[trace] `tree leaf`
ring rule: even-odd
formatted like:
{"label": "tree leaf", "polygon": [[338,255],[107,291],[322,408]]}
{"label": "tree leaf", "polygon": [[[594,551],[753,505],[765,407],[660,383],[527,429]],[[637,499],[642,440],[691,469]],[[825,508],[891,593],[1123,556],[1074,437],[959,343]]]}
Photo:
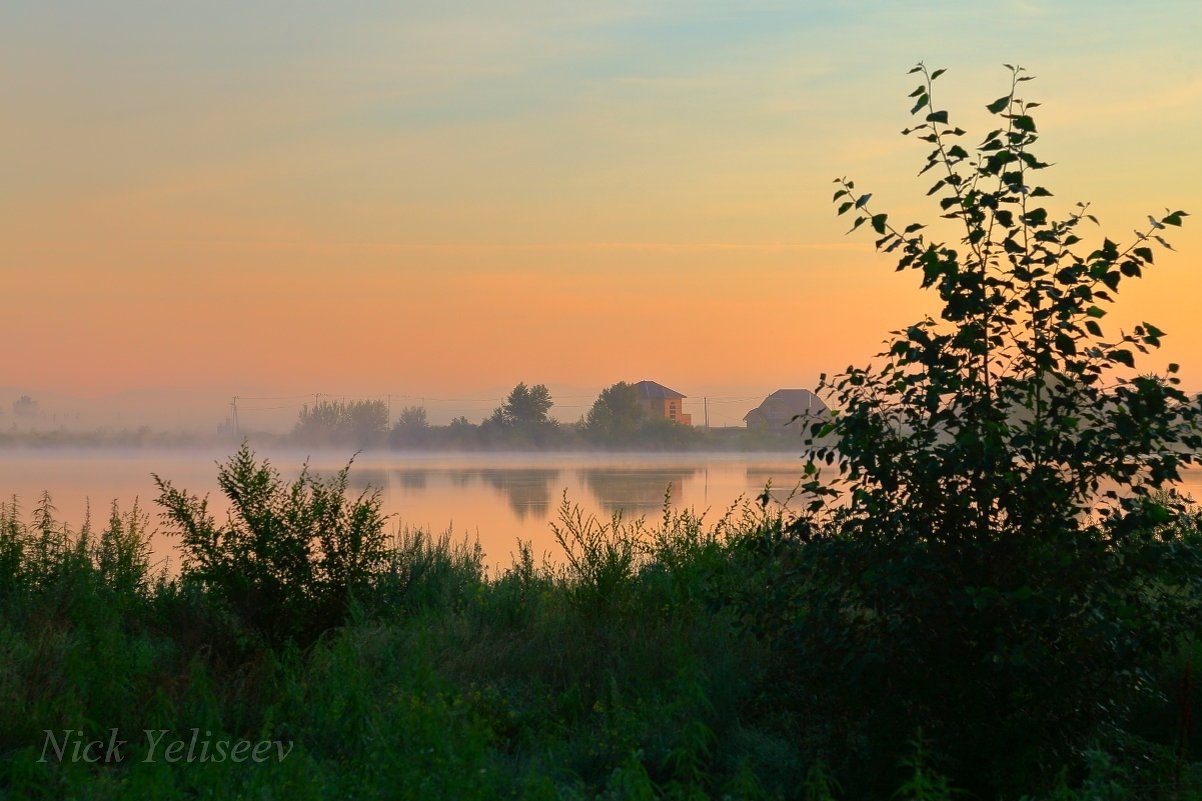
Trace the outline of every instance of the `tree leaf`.
{"label": "tree leaf", "polygon": [[1024,223],[1031,226],[1041,226],[1046,224],[1047,216],[1047,211],[1043,208],[1039,208],[1027,212],[1022,218]]}
{"label": "tree leaf", "polygon": [[1025,115],[1017,115],[1012,118],[1012,122],[1016,128],[1022,131],[1030,133],[1034,133],[1036,129],[1034,121],[1032,117]]}
{"label": "tree leaf", "polygon": [[1133,355],[1129,350],[1123,349],[1113,350],[1109,355],[1111,360],[1122,364],[1130,368],[1134,368],[1135,364]]}

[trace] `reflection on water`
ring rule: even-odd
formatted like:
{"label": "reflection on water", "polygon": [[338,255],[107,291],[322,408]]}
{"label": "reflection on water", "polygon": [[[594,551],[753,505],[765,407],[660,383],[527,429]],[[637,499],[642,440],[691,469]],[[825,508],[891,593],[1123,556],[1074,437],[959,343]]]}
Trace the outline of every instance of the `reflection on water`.
{"label": "reflection on water", "polygon": [[[549,525],[563,496],[587,513],[607,518],[616,511],[655,518],[670,486],[672,506],[719,514],[741,498],[755,499],[770,481],[772,499],[784,503],[797,486],[803,468],[798,457],[703,454],[651,456],[647,457],[555,454],[508,456],[495,455],[413,456],[365,454],[356,459],[349,473],[349,487],[357,494],[369,486],[380,490],[384,514],[391,515],[391,525],[403,525],[478,539],[491,566],[507,566],[518,539],[532,543],[536,553],[559,559],[559,552]],[[31,510],[43,489],[50,492],[61,519],[78,527],[90,502],[93,511],[106,510],[115,498],[125,510],[136,500],[158,522],[157,492],[150,474],[157,473],[177,487],[210,498],[210,510],[220,521],[225,515],[225,500],[217,487],[217,467],[213,454],[69,452],[0,451],[0,497],[19,496],[22,509]],[[286,480],[295,478],[306,458],[302,452],[270,455]],[[329,476],[346,465],[344,458],[331,456],[312,460],[310,472]],[[151,545],[159,556],[177,562],[177,539],[160,534]],[[1183,490],[1202,498],[1202,469],[1185,471]],[[806,499],[794,497],[789,505],[794,511],[803,508]]]}
{"label": "reflection on water", "polygon": [[390,475],[396,478],[395,484],[384,483],[376,484],[382,488],[397,487],[406,495],[422,495],[427,489],[450,488],[463,491],[462,497],[467,498],[479,487],[488,487],[505,497],[512,512],[521,520],[528,518],[546,519],[557,480],[561,473],[559,469],[508,467],[455,468],[432,467],[411,467],[392,470]]}
{"label": "reflection on water", "polygon": [[778,467],[768,467],[756,465],[750,465],[745,469],[746,487],[750,496],[761,497],[767,488],[769,497],[775,502],[796,508],[796,500],[799,496],[798,488],[802,478],[802,470],[799,466],[792,470],[783,470]]}
{"label": "reflection on water", "polygon": [[[396,475],[402,488],[409,490],[419,491],[426,488],[429,471],[425,470],[409,469],[399,469],[392,472]],[[388,483],[381,483],[381,488],[386,487]]]}
{"label": "reflection on water", "polygon": [[507,497],[510,507],[520,521],[529,518],[546,519],[549,510],[552,492],[552,484],[558,480],[560,470],[531,468],[520,469],[489,468],[478,471],[481,478],[492,488],[501,492]]}
{"label": "reflection on water", "polygon": [[[800,469],[796,459],[771,455],[760,458],[720,454],[633,456],[549,454],[532,455],[426,456],[361,454],[349,470],[348,487],[355,495],[369,488],[380,490],[383,512],[396,524],[478,539],[492,565],[505,567],[518,539],[532,543],[536,552],[558,560],[559,553],[549,526],[563,497],[587,513],[605,517],[615,512],[656,517],[668,491],[673,507],[724,510],[741,497],[755,498],[770,478],[776,495],[794,487]],[[217,463],[226,460],[223,455],[140,452],[56,452],[0,451],[0,496],[20,495],[23,508],[30,509],[41,490],[50,490],[61,519],[78,526],[88,505],[104,509],[114,498],[126,509],[137,499],[158,521],[157,492],[150,474],[157,473],[177,487],[210,498],[210,510],[221,520],[226,503],[217,486]],[[296,478],[307,458],[304,453],[271,454],[271,462],[287,481]],[[327,455],[309,460],[311,473],[328,476],[347,465],[343,457]],[[178,561],[177,540],[161,532],[151,545],[160,557]]]}
{"label": "reflection on water", "polygon": [[683,490],[685,479],[693,477],[699,471],[695,468],[586,467],[576,471],[596,499],[601,508],[609,512],[642,512],[661,509],[667,495],[676,506],[687,505],[688,500]]}
{"label": "reflection on water", "polygon": [[357,494],[372,489],[382,489],[388,485],[387,471],[377,468],[352,466],[348,476],[347,486],[350,491]]}

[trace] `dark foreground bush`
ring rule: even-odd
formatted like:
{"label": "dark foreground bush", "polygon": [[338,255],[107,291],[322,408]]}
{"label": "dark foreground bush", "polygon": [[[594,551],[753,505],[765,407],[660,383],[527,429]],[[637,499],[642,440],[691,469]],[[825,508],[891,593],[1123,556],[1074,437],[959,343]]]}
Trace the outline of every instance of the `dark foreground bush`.
{"label": "dark foreground bush", "polygon": [[[789,587],[797,614],[776,634],[789,643],[799,691],[795,711],[823,721],[817,740],[844,763],[885,767],[883,776],[856,770],[858,788],[876,795],[895,785],[890,771],[918,726],[957,784],[984,796],[1051,786],[1060,764],[1082,762],[1085,751],[1123,727],[1133,707],[1155,689],[1155,674],[1197,628],[1202,605],[1202,572],[1198,537],[1182,499],[1166,491],[1202,448],[1200,401],[1179,390],[1175,364],[1162,376],[1130,376],[1136,356],[1157,348],[1164,333],[1149,323],[1106,336],[1100,324],[1121,285],[1150,267],[1164,229],[1182,225],[1183,211],[1155,218],[1124,247],[1108,239],[1082,249],[1082,224],[1093,219],[1081,204],[1060,217],[1042,205],[1053,194],[1042,186],[1033,103],[1019,96],[1029,77],[1014,67],[1009,91],[987,106],[997,121],[972,153],[959,143],[965,134],[934,101],[935,72],[918,65],[911,133],[932,148],[926,162],[951,245],[938,238],[945,228],[894,224],[849,180],[837,180],[839,211],[876,230],[878,249],[899,254],[898,270],[913,270],[942,302],[941,320],[925,319],[894,333],[875,363],[823,381],[837,415],[811,428],[814,437],[834,435],[838,445],[815,447],[808,465],[815,497],[809,513],[791,524],[798,541]],[[819,469],[834,463],[838,481],[818,480]]]}
{"label": "dark foreground bush", "polygon": [[356,500],[347,497],[348,466],[327,480],[305,470],[291,483],[284,482],[276,469],[265,460],[259,463],[245,443],[219,470],[218,481],[231,509],[225,524],[218,524],[208,510],[208,501],[175,488],[170,482],[155,476],[166,521],[180,535],[183,558],[181,580],[199,585],[254,629],[277,643],[295,637],[305,642],[348,619],[356,599],[387,560],[385,525],[378,491],[362,493]]}

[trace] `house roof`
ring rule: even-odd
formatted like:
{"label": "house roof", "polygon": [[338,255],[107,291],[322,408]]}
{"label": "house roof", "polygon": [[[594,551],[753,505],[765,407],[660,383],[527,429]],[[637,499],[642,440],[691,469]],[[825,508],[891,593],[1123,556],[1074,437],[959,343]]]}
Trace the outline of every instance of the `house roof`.
{"label": "house roof", "polygon": [[680,399],[686,397],[682,394],[653,381],[643,380],[633,385],[641,399]]}
{"label": "house roof", "polygon": [[749,412],[743,418],[745,422],[752,417],[763,417],[769,421],[788,423],[795,415],[816,414],[826,410],[826,405],[810,391],[805,389],[780,389],[770,395],[755,409]]}

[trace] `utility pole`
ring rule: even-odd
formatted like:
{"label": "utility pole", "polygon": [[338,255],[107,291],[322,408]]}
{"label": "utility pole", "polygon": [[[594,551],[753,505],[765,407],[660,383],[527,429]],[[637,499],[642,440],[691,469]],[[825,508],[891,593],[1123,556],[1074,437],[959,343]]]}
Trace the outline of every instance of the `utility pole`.
{"label": "utility pole", "polygon": [[708,430],[710,427],[709,415],[708,406],[708,398],[707,396],[703,398],[704,402],[704,406],[705,428]]}

